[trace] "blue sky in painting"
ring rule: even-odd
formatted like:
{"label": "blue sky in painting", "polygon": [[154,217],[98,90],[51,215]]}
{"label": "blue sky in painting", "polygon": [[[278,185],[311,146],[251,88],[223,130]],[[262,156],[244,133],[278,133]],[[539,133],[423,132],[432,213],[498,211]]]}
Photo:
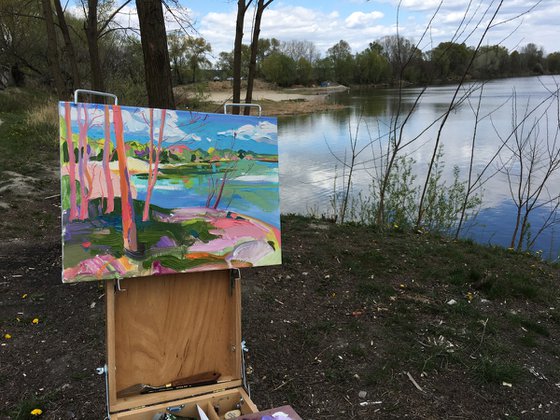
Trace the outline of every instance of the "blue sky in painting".
{"label": "blue sky in painting", "polygon": [[[271,117],[239,116],[219,114],[199,113],[187,111],[167,111],[164,129],[164,146],[184,144],[193,150],[198,149],[207,150],[211,147],[222,149],[244,150],[264,154],[278,154],[277,127],[276,119]],[[149,108],[121,106],[122,111],[125,135],[125,142],[135,141],[144,144],[149,141],[149,126],[146,122],[149,118]],[[103,106],[88,104],[89,125],[88,136],[92,138],[103,138],[104,134],[103,115]],[[157,142],[161,122],[161,110],[154,109],[154,137]],[[78,133],[78,126],[76,114],[76,106],[73,104],[73,132]],[[114,132],[111,136],[114,143]],[[81,119],[84,111],[80,111]]]}

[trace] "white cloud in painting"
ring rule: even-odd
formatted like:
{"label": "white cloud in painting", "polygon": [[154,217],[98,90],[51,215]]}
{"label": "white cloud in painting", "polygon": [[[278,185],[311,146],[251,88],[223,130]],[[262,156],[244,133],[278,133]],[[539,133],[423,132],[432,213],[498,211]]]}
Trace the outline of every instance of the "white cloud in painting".
{"label": "white cloud in painting", "polygon": [[190,133],[185,136],[184,140],[193,140],[197,142],[200,142],[202,140],[201,137],[193,133]]}
{"label": "white cloud in painting", "polygon": [[[124,129],[126,133],[141,135],[149,135],[149,123],[150,115],[149,108],[137,108],[133,113],[123,108],[122,112]],[[165,124],[163,134],[163,141],[167,143],[175,143],[182,140],[185,140],[188,135],[178,127],[177,123],[179,118],[176,111],[167,110],[165,116]],[[154,141],[158,139],[161,126],[162,114],[161,110],[154,109],[153,117]]]}
{"label": "white cloud in painting", "polygon": [[217,133],[221,136],[234,136],[235,134],[236,139],[243,140],[252,140],[260,143],[275,144],[277,143],[277,126],[267,121],[263,121],[255,125],[247,124],[240,127],[236,130],[229,130]]}

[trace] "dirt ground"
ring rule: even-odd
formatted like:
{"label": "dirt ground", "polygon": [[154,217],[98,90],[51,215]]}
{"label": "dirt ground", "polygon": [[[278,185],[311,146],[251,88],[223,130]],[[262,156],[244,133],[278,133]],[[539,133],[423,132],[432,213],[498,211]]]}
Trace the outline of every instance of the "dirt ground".
{"label": "dirt ground", "polygon": [[[393,231],[384,234],[359,226],[341,226],[325,221],[289,216],[282,218],[283,265],[274,267],[242,270],[243,336],[248,346],[247,371],[254,402],[262,409],[289,404],[305,419],[556,419],[560,418],[560,270],[533,257],[422,234]],[[96,282],[67,285],[61,283],[61,235],[56,142],[36,143],[15,121],[9,130],[19,139],[16,149],[26,151],[19,162],[12,156],[0,182],[0,304],[0,419],[103,419],[106,415],[104,378],[95,371],[105,363],[104,289]],[[31,153],[36,153],[49,165],[25,167]],[[11,150],[3,146],[0,135],[0,150],[4,156]],[[43,411],[39,418],[30,414],[35,408]],[[6,170],[20,173],[21,177],[6,175]]]}
{"label": "dirt ground", "polygon": [[[283,220],[284,265],[276,267],[243,270],[243,329],[248,348],[248,376],[254,401],[262,408],[291,404],[304,419],[344,419],[411,418],[421,419],[560,418],[560,379],[557,322],[549,324],[547,337],[539,337],[550,349],[546,353],[535,347],[522,347],[517,356],[532,373],[525,372],[526,379],[513,385],[472,380],[468,366],[452,362],[452,353],[433,353],[439,367],[429,370],[412,359],[411,348],[427,360],[425,345],[429,348],[428,328],[445,322],[442,314],[433,309],[422,314],[414,307],[427,300],[449,299],[434,292],[437,284],[425,284],[421,291],[413,291],[413,284],[392,265],[394,271],[383,279],[384,285],[372,285],[374,298],[358,279],[363,275],[349,257],[360,249],[355,240],[358,230],[346,231],[327,222],[289,217]],[[40,407],[45,419],[102,419],[105,415],[105,380],[94,371],[105,364],[103,290],[97,282],[71,285],[60,284],[61,254],[56,178],[36,189],[36,201],[11,196],[12,208],[2,214],[2,222],[17,225],[17,236],[4,233],[0,248],[0,329],[2,334],[0,351],[1,419],[25,419],[34,408]],[[21,226],[18,215],[25,211],[44,216]],[[485,315],[498,318],[503,308],[498,304]],[[413,317],[398,309],[398,303],[412,308]],[[486,344],[481,326],[477,331],[476,341]],[[380,246],[372,236],[363,238],[374,248]],[[525,310],[523,301],[514,300],[517,310]],[[403,353],[396,364],[390,353]],[[541,306],[531,308],[541,314],[546,308]]]}

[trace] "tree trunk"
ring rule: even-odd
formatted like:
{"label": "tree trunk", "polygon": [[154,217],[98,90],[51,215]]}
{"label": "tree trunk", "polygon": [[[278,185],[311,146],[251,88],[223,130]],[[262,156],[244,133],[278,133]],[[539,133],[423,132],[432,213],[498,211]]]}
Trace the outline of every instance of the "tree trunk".
{"label": "tree trunk", "polygon": [[[149,221],[149,211],[151,198],[157,179],[159,168],[159,163],[163,145],[164,131],[166,116],[166,109],[161,109],[161,116],[160,129],[158,135],[158,141],[157,148],[155,152],[155,159],[154,168],[150,170],[151,176],[148,183],[144,209],[143,216],[143,221]],[[153,114],[151,114],[151,126],[150,130],[151,134],[151,144],[150,153],[154,152],[153,151]],[[152,156],[150,156],[150,169],[152,164]]]}
{"label": "tree trunk", "polygon": [[60,29],[62,33],[65,44],[65,48],[66,52],[70,65],[72,73],[73,85],[73,90],[77,89],[81,87],[81,82],[74,49],[70,36],[69,30],[65,19],[64,12],[61,6],[60,0],[54,0],[55,9],[58,19]]}
{"label": "tree trunk", "polygon": [[112,180],[112,176],[110,168],[111,147],[110,126],[110,118],[109,105],[105,105],[104,110],[104,135],[103,158],[102,165],[107,189],[106,198],[107,196],[107,201],[105,213],[108,214],[112,213],[114,209],[114,192]]}
{"label": "tree trunk", "polygon": [[[91,190],[90,183],[91,185],[88,167],[89,157],[87,132],[89,121],[87,108],[85,104],[78,104],[77,111],[77,115],[79,131],[79,154],[78,167],[80,187],[80,205],[79,220],[86,220],[89,216],[89,198]],[[80,116],[80,108],[83,112],[83,117]]]}
{"label": "tree trunk", "polygon": [[70,208],[69,221],[75,220],[78,216],[77,203],[76,172],[76,168],[75,153],[71,123],[71,109],[70,102],[66,102],[65,105],[66,140],[68,153],[68,163],[70,194]]}
{"label": "tree trunk", "polygon": [[101,63],[99,55],[98,42],[97,11],[98,0],[88,0],[88,13],[84,28],[85,30],[90,61],[91,77],[91,83],[92,89],[99,91],[104,91],[105,87],[102,75]]}
{"label": "tree trunk", "polygon": [[172,86],[172,81],[165,25],[161,0],[136,0],[139,22],[144,60],[145,76],[148,99],[148,103],[150,107],[159,108],[175,108]]}
{"label": "tree trunk", "polygon": [[[243,28],[245,13],[252,0],[246,5],[244,0],[238,0],[238,6],[236,24],[236,29],[234,45],[233,70],[233,103],[238,104],[240,103],[241,93],[241,66],[242,50]],[[239,107],[233,107],[232,112],[234,114],[239,114]]]}
{"label": "tree trunk", "polygon": [[[256,77],[256,60],[258,52],[258,41],[259,39],[261,22],[263,13],[266,8],[273,0],[263,1],[265,0],[258,0],[251,43],[250,60],[247,81],[247,87],[245,103],[252,103],[252,97],[255,75]],[[245,115],[250,115],[250,107],[245,107],[244,112]]]}
{"label": "tree trunk", "polygon": [[62,98],[64,96],[65,90],[64,82],[62,78],[62,74],[60,68],[56,36],[50,0],[42,0],[43,14],[45,19],[48,45],[47,54],[48,63],[54,80],[58,98]]}
{"label": "tree trunk", "polygon": [[138,251],[137,233],[135,217],[134,205],[130,188],[130,182],[127,164],[127,159],[125,147],[123,122],[121,109],[118,105],[113,105],[113,122],[114,126],[119,170],[120,189],[122,216],[123,243],[124,249],[133,253]]}

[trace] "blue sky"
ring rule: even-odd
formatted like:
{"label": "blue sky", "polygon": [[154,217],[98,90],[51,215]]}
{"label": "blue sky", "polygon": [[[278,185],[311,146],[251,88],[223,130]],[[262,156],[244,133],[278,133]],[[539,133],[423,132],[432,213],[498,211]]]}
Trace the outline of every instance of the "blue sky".
{"label": "blue sky", "polygon": [[[349,43],[353,52],[360,52],[371,42],[384,36],[395,34],[397,29],[397,8],[399,0],[378,0],[374,1],[360,0],[274,0],[263,16],[261,37],[266,38],[274,37],[282,41],[299,40],[312,41],[324,56],[327,49],[343,38]],[[493,0],[401,0],[398,26],[400,34],[411,39],[426,51],[445,41],[464,42],[468,45],[476,45],[481,32],[473,31],[476,22],[487,22],[499,1]],[[490,44],[502,44],[511,51],[531,42],[543,47],[546,53],[560,50],[558,39],[560,32],[560,0],[505,0],[495,21],[496,25],[487,33],[486,42]],[[202,36],[211,44],[213,54],[216,58],[221,51],[231,51],[233,46],[237,0],[180,0],[184,13],[191,19],[197,35]],[[122,23],[136,25],[134,6],[130,6],[120,18]],[[252,12],[248,11],[244,41],[249,43]],[[168,29],[179,28],[169,15]],[[454,39],[454,35],[464,17],[466,23]],[[532,11],[522,17],[518,15],[534,6]],[[424,30],[429,26],[430,30],[422,37]],[[441,6],[434,18],[435,12],[441,1]],[[433,16],[432,25],[427,24]]]}
{"label": "blue sky", "polygon": [[[370,42],[383,36],[396,33],[398,0],[336,0],[317,1],[309,0],[274,0],[263,16],[261,37],[275,37],[286,42],[293,39],[313,41],[322,53],[341,39],[348,41],[355,53],[363,50]],[[560,0],[505,0],[495,22],[511,21],[498,25],[489,32],[487,40],[491,44],[500,43],[512,50],[531,42],[544,47],[546,53],[560,50],[560,46],[557,42],[560,26]],[[464,26],[465,30],[456,40],[473,46],[478,40],[476,32],[469,38],[475,22],[481,20],[486,21],[490,14],[484,15],[485,10],[493,11],[498,1],[486,0],[444,0],[429,31],[420,45],[426,51],[440,42],[451,40],[466,11],[467,20],[472,19],[471,24]],[[212,44],[215,55],[224,50],[232,50],[237,2],[232,0],[185,0],[181,3],[189,9],[197,30]],[[418,42],[441,0],[402,0],[399,15],[399,33]],[[535,4],[536,8],[522,18],[514,18]],[[246,38],[249,38],[250,26],[246,30]]]}

